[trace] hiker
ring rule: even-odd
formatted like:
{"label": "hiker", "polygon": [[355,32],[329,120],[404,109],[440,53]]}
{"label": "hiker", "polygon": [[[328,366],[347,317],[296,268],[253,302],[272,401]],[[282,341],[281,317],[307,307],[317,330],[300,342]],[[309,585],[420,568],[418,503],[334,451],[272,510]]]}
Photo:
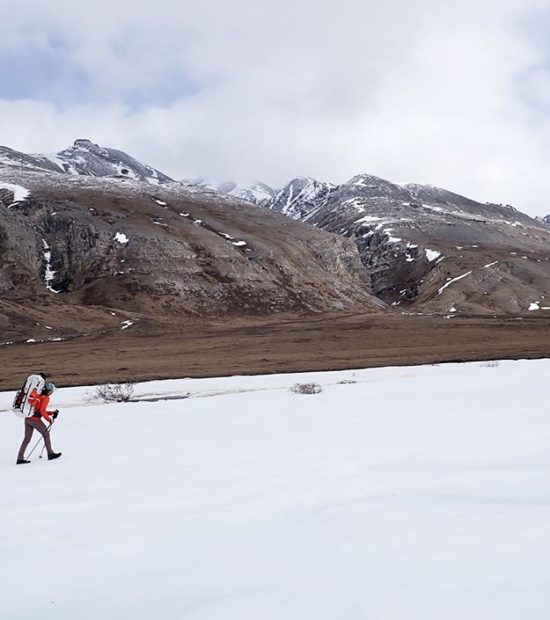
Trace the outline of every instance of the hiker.
{"label": "hiker", "polygon": [[[50,428],[54,420],[58,417],[59,410],[49,411],[47,409],[51,395],[55,389],[55,385],[47,381],[42,390],[34,389],[29,397],[29,401],[33,409],[34,413],[25,418],[25,435],[18,454],[17,460],[17,464],[25,464],[31,462],[25,459],[25,451],[32,437],[34,430],[36,430],[42,435],[47,451],[49,461],[60,457],[62,453],[57,453],[53,451],[50,438]],[[46,427],[41,418],[44,418],[50,425],[50,427]]]}

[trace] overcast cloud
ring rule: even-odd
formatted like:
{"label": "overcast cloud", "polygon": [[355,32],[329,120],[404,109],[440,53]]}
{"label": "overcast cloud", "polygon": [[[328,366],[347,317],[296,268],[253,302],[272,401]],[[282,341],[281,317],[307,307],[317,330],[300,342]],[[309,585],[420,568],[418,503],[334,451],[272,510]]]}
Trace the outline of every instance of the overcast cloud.
{"label": "overcast cloud", "polygon": [[481,200],[509,203],[531,214],[550,214],[550,0],[396,0],[383,3],[371,1],[239,0],[130,1],[0,0],[0,143],[27,152],[55,152],[82,137],[123,150],[177,178],[204,176],[246,183],[258,179],[279,187],[298,174],[341,183],[359,172],[367,172],[398,182],[432,183]]}

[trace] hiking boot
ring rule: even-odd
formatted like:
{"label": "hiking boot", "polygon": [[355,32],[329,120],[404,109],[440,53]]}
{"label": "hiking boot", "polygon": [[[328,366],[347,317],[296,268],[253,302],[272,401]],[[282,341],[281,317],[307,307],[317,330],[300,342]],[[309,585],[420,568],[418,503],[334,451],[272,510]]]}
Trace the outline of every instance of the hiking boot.
{"label": "hiking boot", "polygon": [[23,458],[24,459],[17,459],[16,465],[17,464],[27,464],[31,462],[30,460],[27,460]]}
{"label": "hiking boot", "polygon": [[59,458],[62,454],[63,453],[58,453],[52,452],[54,453],[48,454],[48,460],[53,460]]}

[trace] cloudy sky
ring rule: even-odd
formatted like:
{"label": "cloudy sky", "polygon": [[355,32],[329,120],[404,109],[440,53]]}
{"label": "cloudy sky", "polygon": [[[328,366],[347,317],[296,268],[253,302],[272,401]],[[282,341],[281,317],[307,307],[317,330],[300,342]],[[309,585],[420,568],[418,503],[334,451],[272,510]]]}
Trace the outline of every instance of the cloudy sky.
{"label": "cloudy sky", "polygon": [[550,214],[550,0],[336,0],[131,0],[0,0],[0,143],[25,152],[55,152],[84,136],[104,146],[120,148],[176,178],[203,176],[246,183],[258,179],[277,186],[300,174],[338,183],[364,171],[395,181],[436,184],[481,200],[510,203],[531,214]]}

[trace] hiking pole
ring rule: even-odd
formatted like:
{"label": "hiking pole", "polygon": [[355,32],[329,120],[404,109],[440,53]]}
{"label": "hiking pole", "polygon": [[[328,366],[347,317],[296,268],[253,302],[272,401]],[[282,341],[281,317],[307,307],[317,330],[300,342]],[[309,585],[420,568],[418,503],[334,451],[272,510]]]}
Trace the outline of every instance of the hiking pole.
{"label": "hiking pole", "polygon": [[[55,420],[55,418],[54,418],[47,428],[46,433],[49,434],[51,428]],[[42,459],[42,456],[44,451],[46,447],[46,443],[44,439],[44,444],[40,453],[39,458]]]}
{"label": "hiking pole", "polygon": [[[39,458],[42,459],[42,456],[44,451],[46,447],[46,444],[44,440],[44,444],[40,453]],[[49,432],[55,420],[50,423],[50,424],[47,428],[46,434],[47,432],[49,435]]]}
{"label": "hiking pole", "polygon": [[[39,445],[40,441],[44,439],[44,437],[42,434],[41,436],[36,443],[27,457],[27,458],[31,458],[30,457],[38,445]],[[47,428],[45,433],[49,433],[50,430],[52,425],[53,425],[53,422],[51,422]],[[40,459],[42,454],[41,452]],[[45,444],[44,442],[44,446],[45,448]]]}
{"label": "hiking pole", "polygon": [[[53,420],[47,428],[46,433],[50,434],[49,433],[51,428],[56,419],[57,415],[58,414],[54,414]],[[44,444],[40,453],[39,458],[42,459],[42,456],[44,451],[46,447],[46,443],[44,440]]]}

